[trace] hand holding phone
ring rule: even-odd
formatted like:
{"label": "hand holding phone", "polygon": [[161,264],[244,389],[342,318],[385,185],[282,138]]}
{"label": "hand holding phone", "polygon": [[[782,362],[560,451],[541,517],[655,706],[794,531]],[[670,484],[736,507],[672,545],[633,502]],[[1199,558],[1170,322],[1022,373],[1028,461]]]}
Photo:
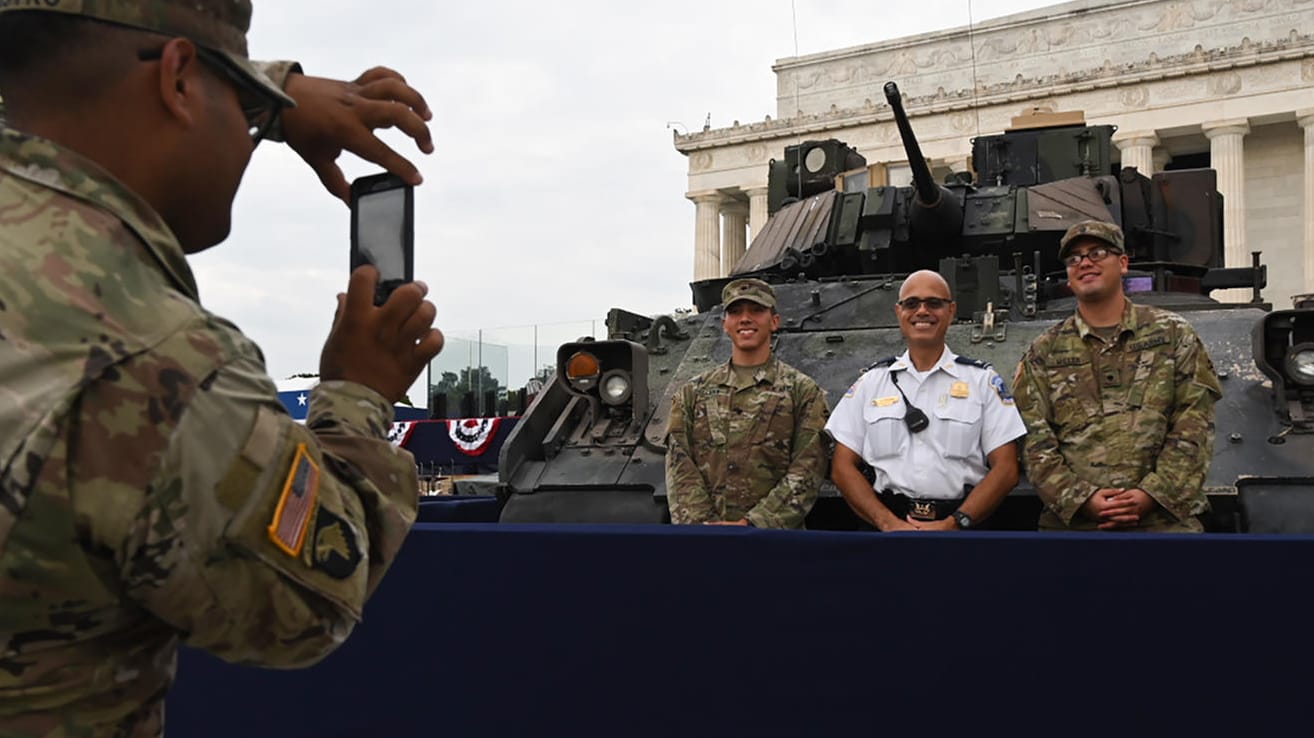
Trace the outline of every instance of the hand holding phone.
{"label": "hand holding phone", "polygon": [[414,241],[414,203],[413,188],[393,174],[378,174],[359,178],[351,183],[351,240],[350,267],[353,272],[359,265],[370,264],[378,269],[381,278],[373,300],[376,306],[382,305],[396,288],[413,280]]}

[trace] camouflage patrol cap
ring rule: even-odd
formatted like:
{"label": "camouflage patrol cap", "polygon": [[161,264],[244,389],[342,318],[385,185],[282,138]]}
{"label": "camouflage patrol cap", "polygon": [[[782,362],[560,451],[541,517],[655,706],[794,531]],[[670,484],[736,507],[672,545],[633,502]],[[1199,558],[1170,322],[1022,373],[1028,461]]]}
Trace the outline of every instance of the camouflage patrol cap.
{"label": "camouflage patrol cap", "polygon": [[295,101],[253,65],[248,57],[246,37],[252,13],[251,0],[0,0],[0,13],[15,12],[54,12],[73,15],[170,36],[182,36],[213,52],[233,71],[286,106],[295,107]]}
{"label": "camouflage patrol cap", "polygon": [[1124,235],[1120,227],[1113,223],[1095,220],[1084,220],[1073,225],[1065,233],[1060,242],[1059,259],[1064,259],[1068,254],[1073,243],[1083,238],[1092,238],[1103,242],[1121,253],[1125,252]]}
{"label": "camouflage patrol cap", "polygon": [[728,306],[733,302],[739,300],[747,300],[774,309],[776,305],[776,300],[773,288],[763,280],[753,278],[735,279],[725,286],[722,293],[722,304]]}

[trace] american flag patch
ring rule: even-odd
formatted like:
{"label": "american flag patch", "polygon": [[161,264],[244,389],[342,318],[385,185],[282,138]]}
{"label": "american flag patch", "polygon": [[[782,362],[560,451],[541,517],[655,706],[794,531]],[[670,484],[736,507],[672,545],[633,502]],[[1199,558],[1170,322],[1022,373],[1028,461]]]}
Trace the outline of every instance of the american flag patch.
{"label": "american flag patch", "polygon": [[291,556],[299,556],[303,546],[316,504],[320,471],[307,451],[305,444],[299,444],[272,520],[268,528],[269,537],[276,546]]}

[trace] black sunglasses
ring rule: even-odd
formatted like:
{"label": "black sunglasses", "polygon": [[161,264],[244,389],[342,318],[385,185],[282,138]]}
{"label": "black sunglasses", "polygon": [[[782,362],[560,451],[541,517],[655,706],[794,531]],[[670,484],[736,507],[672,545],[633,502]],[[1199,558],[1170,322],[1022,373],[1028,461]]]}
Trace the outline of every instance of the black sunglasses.
{"label": "black sunglasses", "polygon": [[924,303],[931,311],[937,311],[952,304],[953,300],[944,298],[932,297],[927,298],[913,297],[908,297],[896,303],[906,310],[917,311]]}
{"label": "black sunglasses", "polygon": [[[255,146],[266,136],[277,120],[283,106],[281,102],[262,89],[257,87],[248,79],[231,68],[224,58],[216,52],[198,45],[196,46],[198,57],[220,73],[235,86],[238,92],[240,104],[248,125],[248,132]],[[163,47],[138,51],[138,59],[142,61],[159,61],[162,57]]]}

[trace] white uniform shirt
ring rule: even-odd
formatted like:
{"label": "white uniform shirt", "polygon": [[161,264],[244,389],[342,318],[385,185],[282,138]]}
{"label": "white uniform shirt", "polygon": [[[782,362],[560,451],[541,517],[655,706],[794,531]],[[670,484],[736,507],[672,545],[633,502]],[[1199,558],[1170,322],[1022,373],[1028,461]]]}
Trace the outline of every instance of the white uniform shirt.
{"label": "white uniform shirt", "polygon": [[[874,490],[892,490],[916,498],[957,499],[964,497],[964,485],[975,486],[987,475],[986,457],[991,451],[1026,434],[1024,424],[1001,377],[993,369],[955,362],[956,356],[947,346],[934,368],[919,380],[906,351],[887,367],[874,367],[862,375],[838,402],[825,427],[836,441],[860,455],[875,471]],[[914,435],[902,420],[908,408],[900,389],[910,403],[924,412],[930,421],[928,427]],[[891,378],[896,371],[899,376],[898,388]]]}

